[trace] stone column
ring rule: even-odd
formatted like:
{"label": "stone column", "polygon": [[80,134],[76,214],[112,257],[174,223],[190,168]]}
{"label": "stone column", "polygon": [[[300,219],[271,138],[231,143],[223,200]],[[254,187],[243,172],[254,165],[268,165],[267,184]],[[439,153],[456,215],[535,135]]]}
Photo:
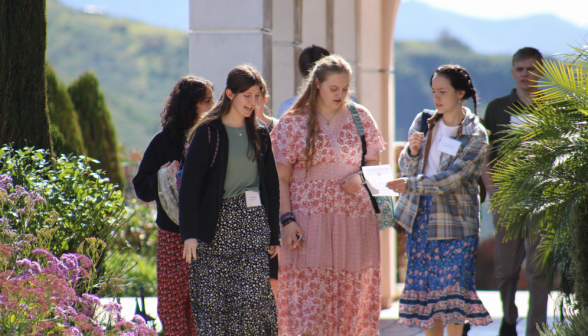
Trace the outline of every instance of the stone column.
{"label": "stone column", "polygon": [[297,60],[301,49],[299,47],[302,37],[302,0],[278,0],[273,2],[273,28],[272,32],[273,38],[272,48],[273,52],[272,63],[273,92],[270,92],[273,100],[273,115],[277,116],[279,105],[284,101],[291,98],[297,94],[298,87],[301,82],[299,74],[297,70]]}
{"label": "stone column", "polygon": [[[394,172],[396,165],[394,151],[395,128],[394,87],[393,30],[400,0],[356,0],[356,21],[358,73],[357,77],[358,97],[359,102],[368,108],[374,117],[387,143],[387,150],[382,153],[381,158],[382,163],[390,163]],[[392,228],[381,232],[382,284],[382,308],[388,308],[399,293],[396,293],[397,272],[396,259],[396,233]]]}
{"label": "stone column", "polygon": [[272,87],[272,0],[190,0],[189,74],[203,77],[213,82],[215,86],[215,97],[218,98],[225,87],[228,73],[235,66],[245,63],[255,66],[264,78],[271,93]]}

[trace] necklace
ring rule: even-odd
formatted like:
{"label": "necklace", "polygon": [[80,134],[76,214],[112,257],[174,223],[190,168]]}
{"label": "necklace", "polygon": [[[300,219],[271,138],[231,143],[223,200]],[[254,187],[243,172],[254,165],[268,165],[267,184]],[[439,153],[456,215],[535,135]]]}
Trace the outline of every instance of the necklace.
{"label": "necklace", "polygon": [[323,116],[322,113],[318,112],[321,117],[326,121],[327,126],[330,126],[330,122],[339,111],[338,109],[331,117],[331,118],[328,119]]}
{"label": "necklace", "polygon": [[239,132],[238,128],[229,126],[230,127],[236,131],[239,135],[240,136],[242,136],[242,134],[243,133]]}

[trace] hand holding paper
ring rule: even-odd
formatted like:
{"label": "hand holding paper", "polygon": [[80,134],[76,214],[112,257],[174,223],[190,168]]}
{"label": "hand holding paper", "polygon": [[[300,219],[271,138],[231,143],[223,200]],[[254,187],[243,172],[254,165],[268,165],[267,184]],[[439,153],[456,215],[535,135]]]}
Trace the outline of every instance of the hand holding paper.
{"label": "hand holding paper", "polygon": [[395,192],[387,187],[387,182],[393,180],[394,178],[392,174],[390,165],[388,163],[387,165],[367,166],[362,167],[364,177],[369,188],[373,196],[398,196],[398,193]]}

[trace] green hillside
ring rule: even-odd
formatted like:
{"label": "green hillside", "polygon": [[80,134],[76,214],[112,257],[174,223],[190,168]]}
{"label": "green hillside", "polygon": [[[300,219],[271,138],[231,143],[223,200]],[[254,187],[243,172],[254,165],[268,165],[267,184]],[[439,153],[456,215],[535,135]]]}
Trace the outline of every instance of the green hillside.
{"label": "green hillside", "polygon": [[87,70],[93,71],[99,80],[115,125],[119,141],[127,147],[132,148],[144,149],[151,138],[159,128],[159,113],[167,96],[178,79],[188,73],[188,33],[156,27],[130,20],[89,14],[68,8],[56,0],[47,0],[48,41],[47,58],[61,81],[69,83]]}
{"label": "green hillside", "polygon": [[[87,14],[68,8],[56,0],[47,0],[48,30],[48,43],[47,58],[61,80],[69,83],[87,70],[93,71],[99,80],[115,125],[119,141],[128,148],[144,149],[153,135],[160,128],[159,113],[168,94],[177,80],[188,73],[188,33],[152,26],[127,19]],[[490,100],[507,94],[514,84],[510,76],[510,55],[484,55],[475,53],[459,41],[445,35],[435,42],[399,41],[395,45],[396,85],[396,128],[397,140],[405,139],[409,127],[416,114],[424,108],[434,109],[429,86],[429,77],[440,64],[455,63],[463,65],[470,71],[481,98],[480,116],[484,111],[484,107]]]}

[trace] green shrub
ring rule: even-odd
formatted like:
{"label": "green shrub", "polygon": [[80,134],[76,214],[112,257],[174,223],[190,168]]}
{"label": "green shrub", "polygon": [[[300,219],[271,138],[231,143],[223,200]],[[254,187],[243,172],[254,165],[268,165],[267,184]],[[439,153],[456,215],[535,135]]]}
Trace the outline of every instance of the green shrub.
{"label": "green shrub", "polygon": [[575,314],[571,314],[567,316],[568,321],[561,323],[555,323],[553,329],[549,329],[548,326],[544,325],[538,329],[541,335],[542,336],[585,336],[588,331],[588,310],[584,309]]}
{"label": "green shrub", "polygon": [[93,163],[93,166],[104,171],[114,184],[118,184],[122,190],[124,187],[124,181],[121,169],[120,161],[118,155],[118,143],[116,134],[105,99],[100,89],[98,80],[94,74],[90,72],[85,72],[69,86],[68,91],[79,117],[79,121],[82,132],[84,143],[87,149],[87,155],[99,161]]}
{"label": "green shrub", "polygon": [[[127,213],[121,192],[106,178],[102,178],[103,171],[93,171],[89,164],[95,161],[85,156],[62,155],[58,158],[52,157],[48,151],[41,149],[26,148],[18,150],[5,147],[0,150],[0,173],[10,177],[12,186],[5,193],[9,194],[0,204],[0,218],[7,220],[11,228],[19,234],[35,235],[47,230],[51,230],[49,249],[51,253],[59,256],[65,253],[81,253],[89,256],[95,261],[96,283],[83,284],[89,291],[108,286],[109,280],[125,272],[128,265],[128,248],[118,246],[114,239],[127,220]],[[45,201],[33,205],[31,200],[41,198]],[[110,258],[119,258],[120,262],[116,263],[105,261]]]}
{"label": "green shrub", "polygon": [[56,74],[51,66],[47,65],[47,103],[52,127],[56,127],[59,132],[62,136],[64,144],[60,145],[57,142],[52,128],[52,137],[54,152],[58,154],[64,153],[67,154],[86,155],[86,149],[83,141],[82,132],[78,120],[78,116],[65,85],[59,81]]}
{"label": "green shrub", "polygon": [[13,143],[18,148],[29,146],[51,149],[50,124],[46,104],[45,69],[45,56],[47,41],[47,22],[45,14],[46,0],[26,1],[18,1],[0,0],[0,144],[7,143]]}

